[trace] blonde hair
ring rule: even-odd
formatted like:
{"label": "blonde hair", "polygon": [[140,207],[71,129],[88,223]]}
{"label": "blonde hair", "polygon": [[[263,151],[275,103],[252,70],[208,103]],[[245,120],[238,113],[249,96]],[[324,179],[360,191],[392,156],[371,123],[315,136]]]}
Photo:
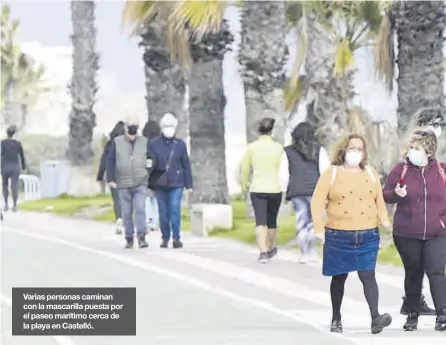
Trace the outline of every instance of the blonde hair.
{"label": "blonde hair", "polygon": [[434,132],[430,130],[428,130],[418,129],[412,133],[412,135],[409,141],[409,146],[412,144],[417,144],[421,145],[427,154],[434,158],[437,150],[438,145],[437,138]]}
{"label": "blonde hair", "polygon": [[365,169],[367,165],[368,158],[367,145],[365,140],[363,136],[357,133],[351,133],[346,136],[342,139],[335,145],[333,157],[331,164],[338,166],[344,165],[345,161],[345,156],[347,148],[351,139],[358,139],[362,141],[363,145],[363,158],[359,165],[361,169]]}

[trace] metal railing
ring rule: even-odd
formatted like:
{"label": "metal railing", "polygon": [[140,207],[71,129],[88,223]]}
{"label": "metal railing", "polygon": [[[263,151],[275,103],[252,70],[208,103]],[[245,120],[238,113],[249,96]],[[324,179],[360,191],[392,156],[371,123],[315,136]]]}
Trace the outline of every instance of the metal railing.
{"label": "metal railing", "polygon": [[[19,201],[25,201],[36,200],[41,198],[41,185],[39,177],[34,175],[26,174],[19,174]],[[2,196],[3,192],[2,187],[3,185],[1,175],[0,178],[0,193]]]}

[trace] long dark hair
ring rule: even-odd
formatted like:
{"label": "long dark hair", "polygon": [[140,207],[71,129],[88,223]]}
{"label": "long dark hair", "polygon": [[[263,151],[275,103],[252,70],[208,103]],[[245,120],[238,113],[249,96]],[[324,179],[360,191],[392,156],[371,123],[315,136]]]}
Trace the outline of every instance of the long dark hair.
{"label": "long dark hair", "polygon": [[292,140],[292,147],[303,156],[304,159],[308,161],[317,161],[320,147],[321,146],[315,134],[314,128],[307,122],[302,122],[296,126],[293,130],[291,134]]}
{"label": "long dark hair", "polygon": [[114,140],[117,137],[125,134],[125,123],[122,121],[118,121],[115,125],[111,132],[109,134],[110,140]]}
{"label": "long dark hair", "polygon": [[160,127],[159,126],[157,122],[153,120],[149,120],[145,125],[143,129],[142,134],[144,136],[149,140],[150,140],[160,135],[161,133]]}

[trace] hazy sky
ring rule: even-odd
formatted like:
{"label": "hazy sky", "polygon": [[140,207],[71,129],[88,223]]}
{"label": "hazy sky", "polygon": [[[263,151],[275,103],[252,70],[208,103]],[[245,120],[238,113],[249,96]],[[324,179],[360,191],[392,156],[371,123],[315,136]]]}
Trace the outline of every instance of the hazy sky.
{"label": "hazy sky", "polygon": [[[137,38],[130,39],[128,33],[122,30],[120,26],[121,16],[124,1],[96,1],[96,26],[98,30],[97,45],[97,50],[100,55],[100,64],[104,69],[114,71],[122,89],[128,91],[141,90],[144,86],[144,77],[142,61]],[[70,11],[70,1],[64,0],[45,1],[31,0],[26,1],[18,0],[10,0],[13,18],[20,19],[18,34],[20,41],[37,41],[46,46],[71,46],[70,36],[72,31]]]}

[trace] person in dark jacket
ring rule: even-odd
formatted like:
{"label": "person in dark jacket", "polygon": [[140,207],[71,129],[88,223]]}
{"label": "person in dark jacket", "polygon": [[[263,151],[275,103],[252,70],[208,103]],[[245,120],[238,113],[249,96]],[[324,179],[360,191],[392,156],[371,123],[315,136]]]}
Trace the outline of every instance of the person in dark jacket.
{"label": "person in dark jacket", "polygon": [[431,131],[419,130],[414,132],[410,145],[406,161],[396,165],[389,175],[383,190],[384,199],[388,203],[397,204],[394,220],[394,243],[399,253],[405,269],[405,279],[404,283],[407,307],[409,312],[404,328],[409,331],[417,329],[421,298],[423,277],[425,272],[429,280],[437,317],[435,329],[439,331],[446,331],[446,279],[445,275],[446,257],[446,177],[445,173],[446,165],[437,161],[434,156],[437,149],[437,142],[436,135]]}
{"label": "person in dark jacket", "polygon": [[309,260],[316,259],[314,231],[312,218],[310,210],[311,199],[318,180],[320,176],[330,165],[330,160],[327,152],[321,145],[316,137],[314,128],[308,122],[302,122],[295,127],[291,134],[292,140],[292,144],[286,147],[280,168],[280,174],[282,190],[286,191],[286,199],[291,201],[293,207],[296,215],[296,224],[297,238],[300,248],[301,255],[300,262],[305,263]]}
{"label": "person in dark jacket", "polygon": [[[146,206],[147,228],[153,231],[158,230],[159,223],[158,208],[157,202],[155,194],[153,190],[149,188],[148,191],[148,196],[146,199]],[[152,120],[149,120],[144,127],[142,134],[145,137],[150,141],[161,134],[160,128],[157,122]]]}
{"label": "person in dark jacket", "polygon": [[23,148],[20,141],[13,139],[17,129],[15,125],[11,125],[6,129],[7,139],[1,140],[1,164],[2,186],[4,202],[4,209],[6,212],[9,208],[8,202],[9,196],[9,181],[11,186],[12,198],[13,204],[12,209],[13,213],[17,211],[18,192],[19,186],[19,179],[20,173],[26,169],[26,162]]}
{"label": "person in dark jacket", "polygon": [[150,145],[152,151],[154,162],[154,167],[149,179],[149,186],[155,193],[158,204],[159,211],[160,225],[162,236],[161,248],[167,248],[172,232],[174,248],[182,248],[183,245],[180,239],[181,221],[181,203],[184,189],[187,189],[189,193],[192,191],[193,183],[190,162],[185,141],[175,137],[178,121],[172,113],[166,113],[160,121],[161,135],[151,140]]}
{"label": "person in dark jacket", "polygon": [[[111,143],[107,157],[106,171],[108,184],[110,188],[117,188],[120,201],[122,216],[125,230],[126,248],[133,248],[134,242],[134,225],[136,225],[137,238],[140,249],[148,247],[146,240],[147,229],[146,224],[145,203],[147,195],[147,182],[153,163],[149,144],[146,138],[138,135],[138,122],[135,118],[126,122],[126,131],[125,135],[118,136]],[[133,215],[135,215],[135,223],[133,220]]]}
{"label": "person in dark jacket", "polygon": [[[100,182],[104,181],[105,172],[106,168],[107,157],[111,146],[115,138],[125,134],[125,123],[122,121],[118,121],[112,130],[109,135],[109,139],[105,144],[103,152],[101,156],[99,167],[96,180]],[[113,208],[115,216],[116,226],[116,234],[122,234],[123,228],[123,223],[119,198],[118,192],[116,188],[110,188],[111,193],[113,202]]]}
{"label": "person in dark jacket", "polygon": [[[444,119],[442,113],[443,109],[439,108],[425,108],[427,109],[422,109],[419,113],[415,115],[415,122],[416,126],[422,129],[427,130],[431,130],[436,136],[439,141],[442,133],[442,128],[444,125]],[[429,307],[425,299],[424,295],[422,295],[421,300],[420,309],[419,311],[420,315],[431,315],[435,316],[436,314],[435,310]],[[408,306],[406,301],[406,297],[404,295],[403,299],[403,303],[401,308],[400,313],[404,315],[408,315],[409,313]],[[436,159],[442,162],[446,162],[445,158],[440,156],[437,151]]]}

